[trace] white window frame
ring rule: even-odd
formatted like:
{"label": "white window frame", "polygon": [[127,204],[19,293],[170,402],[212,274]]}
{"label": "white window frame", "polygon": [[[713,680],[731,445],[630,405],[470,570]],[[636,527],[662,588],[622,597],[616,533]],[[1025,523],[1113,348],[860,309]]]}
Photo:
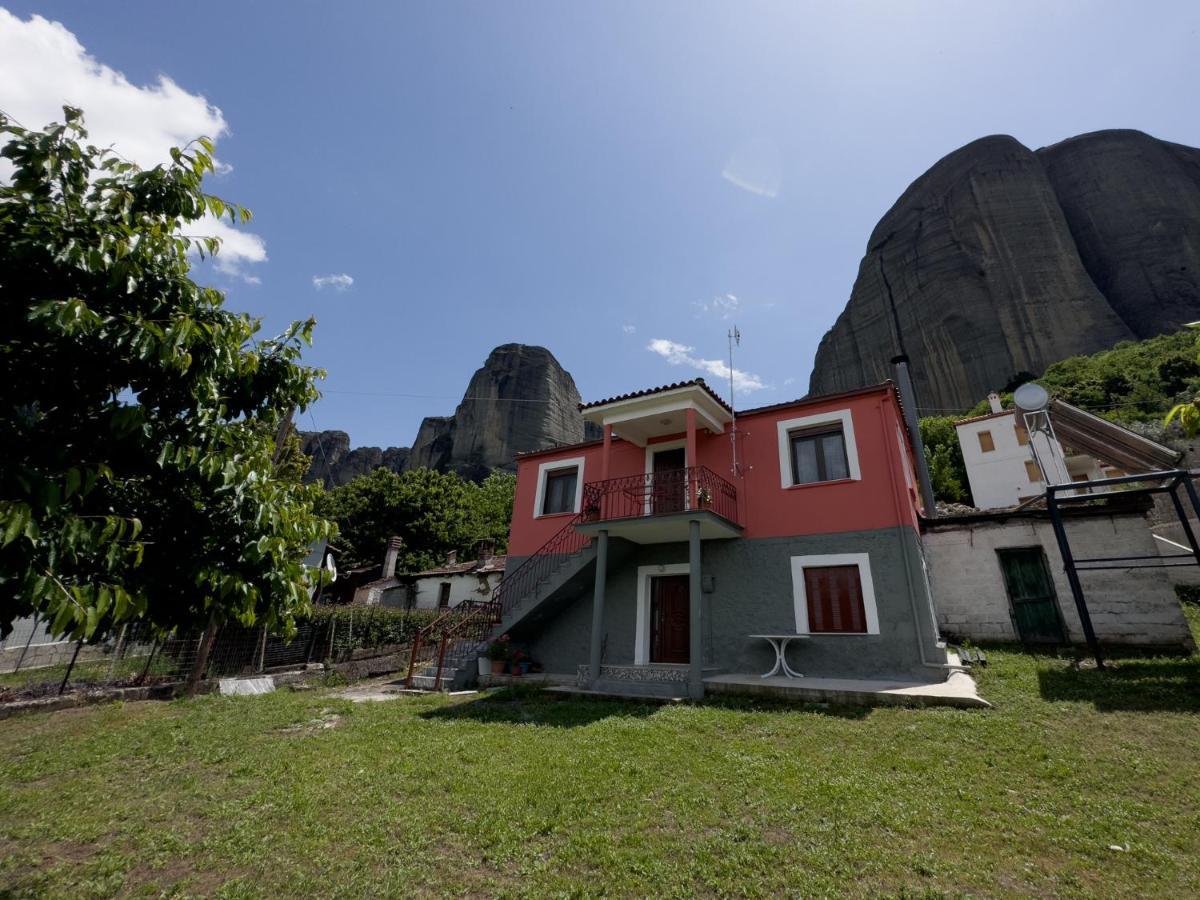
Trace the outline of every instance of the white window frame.
{"label": "white window frame", "polygon": [[684,563],[641,566],[637,567],[636,612],[634,659],[634,665],[649,665],[650,639],[650,621],[651,579],[657,576],[690,574],[690,563]]}
{"label": "white window frame", "polygon": [[575,496],[572,513],[576,514],[580,513],[584,480],[585,457],[574,457],[566,459],[549,460],[540,464],[538,470],[538,476],[533,517],[538,518],[566,515],[570,513],[543,513],[547,477],[550,473],[571,468],[577,468],[577,479]]}
{"label": "white window frame", "polygon": [[811,632],[809,627],[804,570],[808,568],[854,565],[858,567],[866,622],[866,635],[876,635],[880,634],[878,614],[868,553],[847,553],[791,557],[796,634],[812,634],[816,636],[863,636],[864,632]]}
{"label": "white window frame", "polygon": [[[797,430],[835,424],[840,425],[842,430],[846,452],[849,480],[861,480],[861,475],[851,410],[843,409],[797,418],[782,420],[777,423],[778,447],[780,467],[781,485],[785,490],[794,487],[807,487],[835,482],[826,481],[794,483],[790,433]],[[847,479],[835,479],[841,481]]]}

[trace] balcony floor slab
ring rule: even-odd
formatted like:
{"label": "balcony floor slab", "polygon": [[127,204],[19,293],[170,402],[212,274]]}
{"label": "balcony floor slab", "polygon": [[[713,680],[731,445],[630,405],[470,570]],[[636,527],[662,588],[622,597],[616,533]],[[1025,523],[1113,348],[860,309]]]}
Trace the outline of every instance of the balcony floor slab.
{"label": "balcony floor slab", "polygon": [[700,536],[702,540],[729,539],[740,537],[743,531],[741,527],[709,510],[699,509],[598,521],[582,522],[576,526],[576,530],[584,534],[595,535],[606,529],[611,537],[619,537],[638,544],[672,543],[689,540],[689,522],[694,520],[700,522]]}

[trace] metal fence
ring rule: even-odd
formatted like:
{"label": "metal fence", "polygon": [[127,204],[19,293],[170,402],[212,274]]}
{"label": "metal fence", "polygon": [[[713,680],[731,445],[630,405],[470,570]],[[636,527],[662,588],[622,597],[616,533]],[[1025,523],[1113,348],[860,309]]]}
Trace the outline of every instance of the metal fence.
{"label": "metal fence", "polygon": [[[0,703],[72,692],[159,684],[186,679],[195,665],[202,637],[202,630],[178,631],[163,635],[134,623],[88,643],[53,637],[42,622],[27,618],[16,623],[13,631],[0,644]],[[219,629],[202,676],[207,679],[257,674],[317,662],[343,661],[355,653],[377,647],[404,646],[407,638],[430,620],[431,614],[415,611],[400,614],[376,608],[345,608],[325,611],[301,623],[290,640],[258,628],[225,625]]]}

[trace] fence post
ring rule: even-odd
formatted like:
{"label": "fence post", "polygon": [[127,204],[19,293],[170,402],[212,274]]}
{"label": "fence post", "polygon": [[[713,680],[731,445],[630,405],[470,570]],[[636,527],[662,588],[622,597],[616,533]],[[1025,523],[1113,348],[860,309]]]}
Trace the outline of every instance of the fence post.
{"label": "fence post", "polygon": [[16,674],[20,669],[38,626],[39,622],[39,615],[35,613],[32,626],[28,637],[24,647],[15,667],[12,673]]}
{"label": "fence post", "polygon": [[329,627],[330,631],[329,638],[329,650],[326,658],[332,661],[334,657],[334,638],[336,627],[336,616],[335,612],[331,610],[331,614],[329,620]]}
{"label": "fence post", "polygon": [[265,653],[267,637],[267,632],[265,624],[261,629],[257,667],[257,672],[261,674],[264,670],[265,662]]}
{"label": "fence post", "polygon": [[76,644],[72,657],[58,691],[60,697],[64,691],[75,664],[83,642],[83,638],[80,638]]}
{"label": "fence post", "polygon": [[153,643],[151,652],[147,659],[146,663],[136,682],[139,686],[144,683],[156,652],[157,652],[160,642],[156,637]]}

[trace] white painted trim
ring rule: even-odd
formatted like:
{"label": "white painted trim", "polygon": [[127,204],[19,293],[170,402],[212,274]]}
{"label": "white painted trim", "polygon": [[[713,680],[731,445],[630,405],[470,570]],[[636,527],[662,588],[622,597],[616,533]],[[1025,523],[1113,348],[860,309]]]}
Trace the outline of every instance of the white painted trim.
{"label": "white painted trim", "polygon": [[[791,566],[796,629],[797,634],[810,634],[807,610],[807,600],[803,570],[810,567],[856,565],[859,570],[867,632],[868,636],[880,634],[877,608],[868,553],[849,553],[802,556],[791,556]],[[840,634],[835,632],[820,632],[820,636]],[[857,632],[846,632],[850,635],[861,634]]]}
{"label": "white painted trim", "polygon": [[[685,468],[693,465],[686,452],[687,438],[674,440],[655,443],[648,443],[645,448],[645,464],[644,473],[647,477],[646,484],[651,484],[650,477],[653,473],[653,455],[660,451],[685,448]],[[648,491],[644,501],[644,515],[650,515],[652,511],[651,507],[652,497]],[[689,507],[687,492],[685,492],[685,509]]]}
{"label": "white painted trim", "polygon": [[650,645],[650,602],[651,594],[650,587],[651,579],[656,576],[690,574],[690,563],[641,566],[637,570],[637,592],[634,661],[634,665],[648,665]]}
{"label": "white painted trim", "polygon": [[861,480],[861,475],[851,409],[842,409],[803,417],[778,421],[777,427],[781,485],[785,489],[795,486],[792,480],[792,466],[790,442],[788,436],[790,432],[799,429],[831,424],[841,424],[843,432],[850,480]]}
{"label": "white painted trim", "polygon": [[574,457],[573,458],[549,460],[540,464],[538,470],[538,476],[533,517],[538,518],[545,517],[542,513],[547,473],[573,467],[577,468],[577,481],[573,512],[577,514],[580,510],[584,481],[584,475],[585,457]]}

